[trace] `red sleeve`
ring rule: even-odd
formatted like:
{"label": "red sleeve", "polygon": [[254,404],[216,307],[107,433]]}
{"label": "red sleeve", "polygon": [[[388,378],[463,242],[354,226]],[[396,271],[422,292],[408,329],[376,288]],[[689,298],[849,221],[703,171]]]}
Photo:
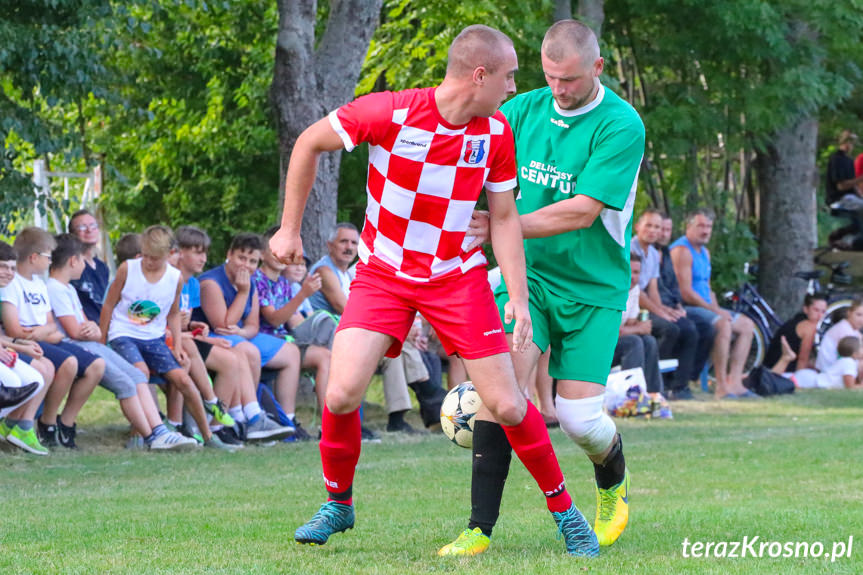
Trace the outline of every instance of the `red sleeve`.
{"label": "red sleeve", "polygon": [[863,152],[856,157],[854,165],[855,167],[855,178],[863,175]]}
{"label": "red sleeve", "polygon": [[498,112],[489,120],[490,124],[491,144],[493,156],[489,164],[490,171],[486,180],[485,187],[488,191],[495,192],[509,191],[516,187],[517,179],[517,173],[515,157],[514,137],[511,128],[502,113]]}
{"label": "red sleeve", "polygon": [[347,151],[351,151],[355,146],[362,142],[367,142],[374,145],[383,137],[392,122],[394,106],[392,92],[379,92],[363,96],[335,110],[329,114],[330,124],[341,138]]}

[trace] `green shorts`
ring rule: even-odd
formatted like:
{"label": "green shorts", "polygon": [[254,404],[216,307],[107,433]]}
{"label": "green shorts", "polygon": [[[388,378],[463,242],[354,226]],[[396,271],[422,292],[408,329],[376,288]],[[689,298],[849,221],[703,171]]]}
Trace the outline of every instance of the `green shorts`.
{"label": "green shorts", "polygon": [[[533,341],[542,351],[551,348],[549,373],[553,378],[592,382],[605,385],[610,369],[619,333],[622,311],[579,303],[557,297],[539,282],[529,281],[529,306],[533,330]],[[509,295],[501,285],[494,293],[503,323],[504,306],[509,300]],[[505,332],[511,333],[514,328],[514,322],[504,325]]]}

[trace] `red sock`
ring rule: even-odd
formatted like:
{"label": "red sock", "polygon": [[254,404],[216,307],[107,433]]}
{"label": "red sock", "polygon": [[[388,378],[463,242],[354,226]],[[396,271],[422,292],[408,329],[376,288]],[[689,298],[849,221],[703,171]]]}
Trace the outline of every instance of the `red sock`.
{"label": "red sock", "polygon": [[361,427],[359,409],[345,414],[333,414],[325,405],[322,416],[322,436],[319,446],[321,455],[325,487],[329,495],[328,500],[352,505],[352,486],[355,470],[361,451]]}
{"label": "red sock", "polygon": [[565,487],[563,475],[552,447],[544,421],[540,413],[532,403],[528,400],[526,417],[518,425],[510,426],[502,425],[507,437],[515,452],[537,483],[545,495],[548,509],[553,512],[560,512],[565,511],[571,506],[572,501]]}

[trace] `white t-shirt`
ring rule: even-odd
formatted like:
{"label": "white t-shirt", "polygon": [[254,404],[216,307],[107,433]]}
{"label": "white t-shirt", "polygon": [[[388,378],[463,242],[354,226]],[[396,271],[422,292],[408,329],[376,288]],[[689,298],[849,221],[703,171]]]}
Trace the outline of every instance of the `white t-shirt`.
{"label": "white t-shirt", "polygon": [[841,357],[834,363],[827,368],[825,372],[819,373],[811,369],[806,369],[798,371],[794,374],[798,387],[803,388],[844,389],[844,376],[849,375],[856,379],[858,372],[858,362],[854,358],[848,357]]}
{"label": "white t-shirt", "polygon": [[854,329],[846,319],[843,319],[827,331],[819,345],[815,368],[820,372],[824,372],[839,359],[837,348],[839,341],[845,337],[852,336],[861,339],[863,336],[860,331]]}
{"label": "white t-shirt", "polygon": [[628,319],[637,319],[639,314],[640,308],[639,304],[640,290],[639,286],[635,284],[629,291],[626,308],[622,315],[621,322],[622,327]]}
{"label": "white t-shirt", "polygon": [[48,314],[51,310],[50,300],[46,285],[40,276],[34,275],[29,280],[16,273],[14,278],[2,292],[2,301],[10,303],[17,308],[19,323],[22,327],[30,327],[46,325],[48,321]]}
{"label": "white t-shirt", "polygon": [[[67,316],[74,316],[79,325],[86,320],[81,303],[76,290],[73,286],[64,284],[53,278],[48,278],[47,287],[51,306],[56,318]],[[68,336],[62,325],[58,320],[57,325],[58,330],[66,337]]]}

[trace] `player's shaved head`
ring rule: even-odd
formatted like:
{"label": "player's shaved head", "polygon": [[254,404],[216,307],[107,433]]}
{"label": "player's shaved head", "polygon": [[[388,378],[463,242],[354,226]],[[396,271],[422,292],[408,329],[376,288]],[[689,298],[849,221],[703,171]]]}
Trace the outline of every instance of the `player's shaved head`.
{"label": "player's shaved head", "polygon": [[501,48],[513,45],[512,40],[504,33],[496,29],[482,25],[472,25],[463,29],[451,44],[448,53],[447,75],[457,77],[469,75],[478,67],[484,67],[488,73],[495,73],[505,60],[506,51]]}
{"label": "player's shaved head", "polygon": [[600,55],[599,45],[595,34],[587,25],[575,20],[561,20],[552,25],[545,34],[541,49],[543,54],[554,62],[559,63],[574,55],[580,56],[585,65],[592,64]]}

